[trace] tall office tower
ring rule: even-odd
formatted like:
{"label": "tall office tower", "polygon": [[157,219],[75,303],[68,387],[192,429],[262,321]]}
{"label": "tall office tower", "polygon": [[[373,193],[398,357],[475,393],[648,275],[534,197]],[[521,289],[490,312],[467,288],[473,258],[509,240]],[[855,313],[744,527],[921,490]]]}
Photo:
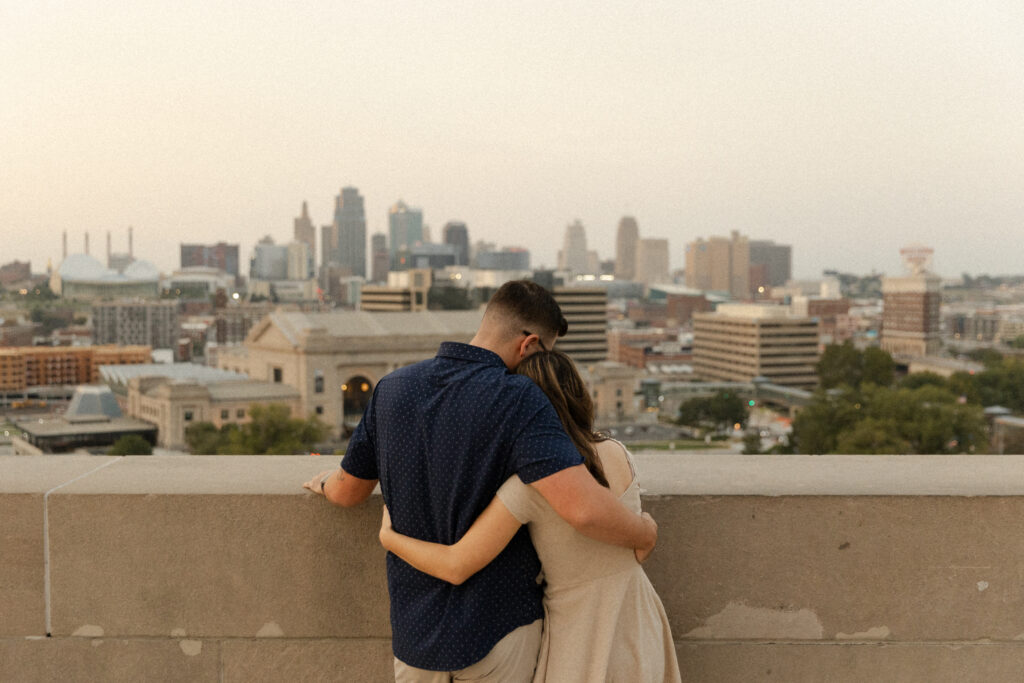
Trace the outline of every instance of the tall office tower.
{"label": "tall office tower", "polygon": [[337,233],[337,251],[334,260],[343,268],[347,268],[353,276],[366,277],[366,224],[364,208],[364,200],[356,187],[344,187],[336,198],[336,204],[333,224]]}
{"label": "tall office tower", "polygon": [[886,277],[882,278],[883,310],[880,347],[895,355],[912,356],[923,356],[936,354],[940,347],[940,326],[941,279],[930,271],[932,248],[914,245],[900,250],[908,273],[906,277]]}
{"label": "tall office tower", "polygon": [[294,230],[293,239],[308,245],[310,258],[316,264],[316,229],[308,214],[308,206],[306,201],[303,201],[301,215],[294,219]]}
{"label": "tall office tower", "polygon": [[[239,245],[220,242],[212,245],[192,244],[180,244],[180,260],[182,268],[195,267],[209,267],[216,268],[236,277],[240,274],[239,267]],[[129,244],[129,256],[132,249],[130,239]]]}
{"label": "tall office tower", "polygon": [[616,242],[615,269],[614,275],[616,279],[625,280],[634,280],[636,271],[637,251],[637,244],[639,240],[638,226],[634,217],[624,216],[620,221],[618,226]]}
{"label": "tall office tower", "polygon": [[558,340],[557,347],[572,358],[577,364],[582,366],[606,360],[608,355],[607,290],[603,288],[558,286],[554,288],[552,293],[568,323],[568,331],[565,337]]}
{"label": "tall office tower", "polygon": [[767,377],[771,383],[810,389],[817,385],[816,365],[819,359],[819,321],[815,318],[794,315],[788,306],[756,304],[720,304],[715,312],[693,314],[694,337],[693,348],[693,368],[698,377],[706,381],[748,382],[759,376]]}
{"label": "tall office tower", "polygon": [[655,284],[662,284],[672,282],[669,270],[669,243],[667,239],[661,238],[646,238],[638,240],[636,248],[634,275],[632,279],[648,285]]}
{"label": "tall office tower", "polygon": [[407,261],[409,253],[412,247],[423,243],[423,210],[409,207],[400,200],[389,209],[389,250],[392,270],[405,270],[408,266]]}
{"label": "tall office tower", "polygon": [[288,247],[284,245],[276,245],[270,236],[266,236],[255,245],[250,266],[250,279],[257,280],[274,281],[287,279],[288,273]]}
{"label": "tall office tower", "polygon": [[95,344],[102,345],[113,344],[122,346],[131,345],[147,345],[157,349],[174,348],[180,336],[177,301],[131,301],[97,303],[92,306],[93,328],[93,339]]}
{"label": "tall office tower", "polygon": [[321,271],[326,271],[332,264],[336,264],[337,251],[338,247],[338,231],[336,226],[332,224],[330,225],[323,225],[321,228],[321,250],[320,248],[321,259],[320,263]]}
{"label": "tall office tower", "polygon": [[314,276],[313,261],[309,245],[302,241],[294,240],[286,246],[287,260],[287,267],[286,274],[288,280],[308,280]]}
{"label": "tall office tower", "polygon": [[730,237],[712,237],[707,240],[700,238],[686,246],[685,283],[687,287],[701,290],[727,293],[735,299],[747,299],[750,295],[750,258],[749,239],[733,230]]}
{"label": "tall office tower", "polygon": [[585,229],[581,222],[577,219],[566,227],[562,249],[559,253],[559,269],[579,274],[588,272],[588,264],[587,243]]}
{"label": "tall office tower", "polygon": [[386,283],[389,270],[389,258],[386,241],[386,235],[383,233],[375,233],[371,238],[371,281],[377,283]]}
{"label": "tall office tower", "polygon": [[759,286],[781,286],[791,279],[792,245],[777,244],[773,241],[759,240],[750,240],[749,245],[749,258],[752,273],[763,268],[763,281],[755,282],[752,276],[751,281],[751,288],[755,289]]}
{"label": "tall office tower", "polygon": [[444,226],[443,235],[443,243],[457,247],[457,258],[456,265],[469,265],[469,247],[468,230],[465,223],[457,221],[450,221]]}

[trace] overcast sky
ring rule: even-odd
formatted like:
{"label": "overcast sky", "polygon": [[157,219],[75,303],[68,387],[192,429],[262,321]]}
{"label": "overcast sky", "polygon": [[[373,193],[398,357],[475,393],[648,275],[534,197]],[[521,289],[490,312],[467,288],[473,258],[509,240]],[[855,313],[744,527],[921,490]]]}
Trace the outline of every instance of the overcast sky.
{"label": "overcast sky", "polygon": [[91,252],[103,258],[106,230],[114,231],[114,251],[126,250],[126,226],[135,226],[135,253],[165,270],[176,268],[180,241],[240,241],[244,257],[264,233],[286,242],[304,199],[317,226],[331,221],[333,198],[344,184],[357,186],[366,198],[368,232],[386,231],[387,207],[399,199],[421,208],[437,239],[446,220],[465,220],[472,238],[530,248],[535,266],[554,263],[566,223],[583,220],[591,248],[611,259],[618,218],[635,214],[643,237],[668,237],[673,266],[681,267],[687,241],[737,230],[752,237],[792,244],[795,275],[818,276],[823,268],[898,273],[900,246],[920,242],[935,248],[934,268],[942,274],[1024,273],[1024,4],[1018,0],[833,2],[809,1],[525,2],[317,2],[0,0],[0,261],[30,258],[36,271],[60,260],[60,233],[67,229],[72,252],[81,251],[84,232],[91,232]]}

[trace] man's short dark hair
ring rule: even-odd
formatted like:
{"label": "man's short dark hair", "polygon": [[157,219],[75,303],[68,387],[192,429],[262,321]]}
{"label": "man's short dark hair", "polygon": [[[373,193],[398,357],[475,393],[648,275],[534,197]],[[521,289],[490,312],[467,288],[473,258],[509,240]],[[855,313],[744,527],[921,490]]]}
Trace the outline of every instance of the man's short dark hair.
{"label": "man's short dark hair", "polygon": [[[559,306],[550,291],[535,282],[524,280],[508,281],[500,287],[491,298],[486,311],[491,314],[498,313],[508,318],[511,324],[542,336],[551,337],[563,337],[567,332],[568,324]],[[518,334],[519,330],[513,330],[512,334]]]}

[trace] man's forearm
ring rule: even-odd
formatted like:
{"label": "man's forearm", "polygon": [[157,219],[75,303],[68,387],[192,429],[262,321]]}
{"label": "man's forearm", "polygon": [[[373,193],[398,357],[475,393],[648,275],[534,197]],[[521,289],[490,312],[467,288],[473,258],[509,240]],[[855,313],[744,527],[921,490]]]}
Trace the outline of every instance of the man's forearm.
{"label": "man's forearm", "polygon": [[596,540],[624,547],[646,549],[653,548],[657,538],[657,525],[626,508],[609,490],[596,482],[582,464],[563,470],[531,484],[547,501],[556,512],[579,532]]}
{"label": "man's forearm", "polygon": [[592,502],[580,511],[574,528],[584,535],[606,543],[634,549],[644,549],[653,548],[657,540],[657,526],[627,508],[606,489],[598,486],[607,496],[607,500]]}

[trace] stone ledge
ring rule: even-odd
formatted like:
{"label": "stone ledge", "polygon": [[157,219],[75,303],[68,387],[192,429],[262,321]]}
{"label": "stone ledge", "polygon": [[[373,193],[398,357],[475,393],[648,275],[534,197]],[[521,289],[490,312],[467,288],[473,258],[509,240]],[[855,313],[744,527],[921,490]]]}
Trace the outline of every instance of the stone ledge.
{"label": "stone ledge", "polygon": [[[684,666],[695,680],[840,680],[848,679],[969,680],[969,662],[989,680],[1005,680],[1010,665],[1024,660],[1024,541],[1013,531],[1024,516],[1024,458],[1013,456],[790,456],[668,455],[638,454],[646,507],[660,523],[660,544],[646,568],[666,607]],[[58,677],[73,666],[114,676],[111,662],[122,657],[137,678],[166,658],[186,680],[206,680],[210,659],[229,681],[260,673],[292,679],[287,669],[321,675],[304,665],[321,657],[367,677],[390,676],[388,610],[382,551],[376,541],[380,497],[352,510],[338,510],[300,487],[301,482],[338,464],[337,457],[266,456],[98,458],[0,456],[0,518],[5,519],[0,554],[0,636],[41,636],[49,610],[53,639],[0,638],[0,680],[32,680],[37,667]],[[204,644],[187,666],[178,661],[185,641]],[[44,599],[47,565],[50,573],[51,601]],[[48,559],[42,522],[48,517]]]}

